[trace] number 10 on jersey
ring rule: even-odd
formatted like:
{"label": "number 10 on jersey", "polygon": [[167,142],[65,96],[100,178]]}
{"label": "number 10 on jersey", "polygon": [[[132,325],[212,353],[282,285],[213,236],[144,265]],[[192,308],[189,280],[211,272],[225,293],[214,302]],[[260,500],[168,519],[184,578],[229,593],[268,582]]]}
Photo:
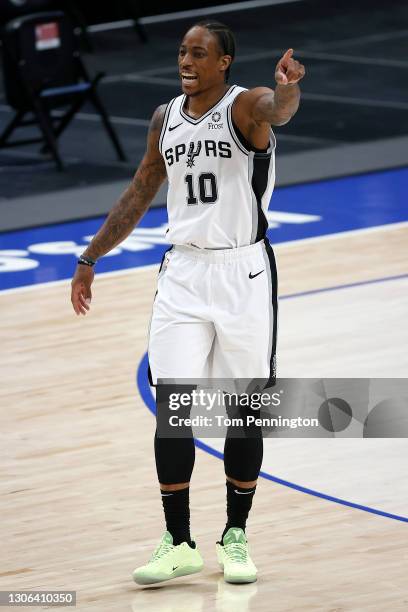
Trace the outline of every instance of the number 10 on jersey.
{"label": "number 10 on jersey", "polygon": [[187,174],[184,179],[187,186],[187,205],[194,205],[198,204],[198,198],[202,204],[210,204],[216,202],[218,198],[218,193],[216,177],[213,173],[201,173],[196,181],[197,183],[195,186],[194,175],[192,174]]}

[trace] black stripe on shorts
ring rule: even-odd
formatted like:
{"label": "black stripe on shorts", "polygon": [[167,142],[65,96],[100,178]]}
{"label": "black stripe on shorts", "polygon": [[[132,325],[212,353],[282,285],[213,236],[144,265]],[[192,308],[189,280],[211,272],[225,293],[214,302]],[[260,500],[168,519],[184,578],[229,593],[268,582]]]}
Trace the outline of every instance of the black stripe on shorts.
{"label": "black stripe on shorts", "polygon": [[272,343],[270,361],[270,373],[268,382],[266,388],[276,385],[276,356],[277,334],[278,310],[278,282],[276,262],[274,252],[267,238],[265,238],[264,241],[270,267],[272,288],[272,300],[273,320]]}

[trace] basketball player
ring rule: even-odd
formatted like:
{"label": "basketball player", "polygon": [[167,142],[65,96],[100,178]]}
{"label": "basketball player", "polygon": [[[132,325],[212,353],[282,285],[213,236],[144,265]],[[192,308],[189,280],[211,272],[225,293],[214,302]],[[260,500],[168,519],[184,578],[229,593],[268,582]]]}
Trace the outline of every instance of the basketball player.
{"label": "basketball player", "polygon": [[[167,379],[234,378],[262,378],[274,382],[277,317],[277,282],[274,255],[266,236],[267,225],[266,213],[274,186],[274,159],[275,139],[270,125],[286,124],[298,109],[300,94],[298,83],[305,73],[304,67],[293,58],[293,49],[287,50],[275,68],[275,90],[263,86],[249,90],[227,83],[235,51],[234,36],[227,27],[217,22],[202,22],[190,28],[182,40],[178,57],[182,94],[154,111],[148,135],[147,150],[133,179],[79,260],[72,283],[72,303],[76,314],[86,314],[90,307],[94,263],[127,237],[141,219],[166,176],[169,183],[167,202],[169,223],[167,238],[173,246],[165,255],[160,269],[149,334],[149,357],[151,384],[157,385],[156,396],[166,400],[166,386],[159,383]],[[157,471],[167,529],[148,563],[134,570],[133,577],[138,584],[150,584],[201,571],[203,564],[201,556],[190,535],[189,486],[195,458],[193,435],[171,438],[159,436],[156,431],[154,444]],[[262,435],[231,437],[227,434],[224,451],[227,495],[227,523],[216,546],[218,559],[227,582],[254,582],[258,571],[250,557],[245,530],[263,457]]]}

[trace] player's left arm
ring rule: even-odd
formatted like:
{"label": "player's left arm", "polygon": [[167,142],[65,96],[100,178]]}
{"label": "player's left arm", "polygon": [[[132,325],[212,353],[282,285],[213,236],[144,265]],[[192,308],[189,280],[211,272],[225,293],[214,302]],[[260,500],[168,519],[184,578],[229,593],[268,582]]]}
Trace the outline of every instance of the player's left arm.
{"label": "player's left arm", "polygon": [[275,90],[264,87],[259,87],[246,91],[237,98],[237,102],[247,114],[248,118],[258,125],[265,124],[277,126],[286,124],[294,115],[299,107],[300,99],[300,89],[298,84],[305,74],[305,69],[303,65],[293,58],[293,49],[288,49],[276,65],[275,74],[276,85]]}

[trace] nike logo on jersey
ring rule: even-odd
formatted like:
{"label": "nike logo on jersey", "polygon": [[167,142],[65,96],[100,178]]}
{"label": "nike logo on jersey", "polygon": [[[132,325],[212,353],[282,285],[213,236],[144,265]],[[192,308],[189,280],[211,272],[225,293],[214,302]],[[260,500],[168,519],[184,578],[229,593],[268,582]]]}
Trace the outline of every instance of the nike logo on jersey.
{"label": "nike logo on jersey", "polygon": [[180,566],[176,566],[172,568],[172,571],[174,571]]}
{"label": "nike logo on jersey", "polygon": [[169,126],[169,131],[172,131],[181,125],[182,125],[182,122],[174,126]]}
{"label": "nike logo on jersey", "polygon": [[249,274],[249,278],[252,279],[260,275],[264,270],[262,270],[256,274],[252,275],[251,271]]}

